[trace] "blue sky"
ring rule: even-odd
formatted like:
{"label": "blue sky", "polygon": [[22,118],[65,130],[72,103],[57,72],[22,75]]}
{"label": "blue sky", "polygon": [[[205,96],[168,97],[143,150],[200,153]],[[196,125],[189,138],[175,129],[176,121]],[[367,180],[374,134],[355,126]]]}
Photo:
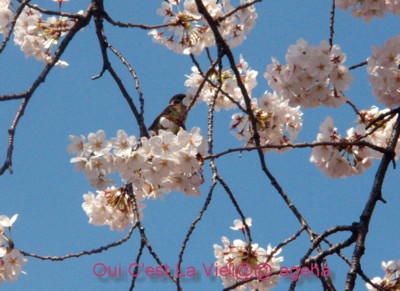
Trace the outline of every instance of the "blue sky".
{"label": "blue sky", "polygon": [[[34,95],[17,129],[13,161],[14,174],[5,173],[0,179],[1,198],[0,213],[10,216],[19,212],[19,218],[13,230],[13,239],[17,248],[40,255],[57,256],[94,249],[120,239],[127,232],[110,232],[108,227],[96,227],[87,223],[88,219],[81,207],[83,194],[95,190],[88,185],[83,173],[75,172],[69,160],[72,156],[67,153],[68,135],[85,135],[103,128],[109,138],[115,136],[118,129],[124,129],[130,134],[138,135],[138,128],[128,106],[108,74],[94,82],[90,78],[99,73],[102,65],[93,22],[75,37],[62,58],[71,65],[65,69],[55,68]],[[266,160],[269,168],[315,231],[321,232],[335,225],[349,225],[358,219],[370,192],[378,162],[362,176],[340,179],[328,179],[309,162],[311,149],[301,149],[283,154],[267,153]],[[251,68],[259,72],[253,96],[261,96],[264,91],[269,89],[267,82],[262,76],[273,55],[283,62],[287,47],[303,37],[314,45],[329,38],[329,20],[331,1],[270,0],[257,4],[258,23],[243,45],[233,50],[236,60],[242,53]],[[135,259],[140,238],[136,231],[127,243],[103,253],[59,262],[44,262],[30,257],[25,269],[27,276],[21,275],[16,284],[6,283],[0,288],[6,290],[127,290],[131,283],[127,268]],[[299,224],[261,171],[256,153],[244,153],[225,156],[216,161],[221,175],[231,187],[246,216],[253,217],[252,239],[263,247],[270,243],[274,246],[298,231]],[[137,72],[145,99],[145,119],[147,126],[165,106],[172,95],[185,91],[184,82],[192,66],[190,57],[176,54],[152,42],[146,31],[135,29],[119,29],[106,24],[105,29],[109,40],[126,58]],[[204,202],[210,183],[210,172],[206,163],[205,168],[206,183],[201,187],[202,197],[188,197],[181,193],[172,193],[165,196],[165,200],[147,200],[143,223],[149,240],[162,261],[172,266],[176,264],[181,244],[191,223],[197,216]],[[218,185],[210,206],[189,241],[182,266],[195,266],[200,277],[186,279],[183,284],[184,290],[220,290],[223,284],[219,278],[205,276],[202,264],[208,266],[215,261],[213,243],[221,244],[221,236],[242,239],[240,233],[230,230],[233,220],[239,217],[223,188]],[[371,277],[384,275],[379,265],[382,260],[399,259],[398,244],[399,225],[397,221],[400,204],[398,186],[399,173],[391,168],[386,177],[383,195],[388,204],[379,203],[371,224],[366,253],[362,260],[365,273]],[[390,16],[383,19],[375,19],[369,24],[352,17],[350,13],[337,10],[334,43],[339,45],[347,55],[347,65],[353,65],[365,60],[371,53],[371,45],[381,46],[384,41],[398,33],[400,19]],[[0,57],[0,95],[26,90],[43,68],[43,64],[31,58],[25,59],[24,54],[11,42]],[[297,141],[314,141],[325,115],[331,115],[342,134],[355,123],[356,117],[349,106],[343,105],[340,109],[324,108],[303,110],[303,129]],[[106,1],[106,8],[114,19],[139,23],[158,24],[163,20],[155,14],[162,1]],[[373,104],[378,105],[371,93],[365,67],[353,71],[354,80],[347,94],[358,107],[367,109]],[[216,117],[214,152],[241,145],[228,130],[232,112],[221,111]],[[21,101],[0,103],[0,158],[6,155],[7,132]],[[308,246],[308,237],[303,235],[300,239],[284,248],[281,254],[285,260],[282,264],[289,267],[297,264]],[[171,281],[143,276],[138,280],[138,290],[176,290]],[[204,135],[207,130],[207,107],[201,103],[190,113],[186,127],[200,126]],[[329,261],[333,280],[339,290],[343,289],[347,266],[333,255]],[[91,270],[96,263],[123,268],[123,275],[115,278],[97,278]],[[319,280],[314,277],[300,280],[299,290],[320,290]],[[122,78],[137,102],[133,81],[121,65],[113,58]],[[65,3],[65,9],[72,12],[87,8],[88,1],[72,1]],[[142,259],[146,266],[157,266],[146,250]],[[290,280],[282,278],[275,290],[287,290]],[[56,9],[56,4],[49,1],[37,1],[46,7]],[[357,290],[364,290],[364,282],[357,280]],[[338,234],[332,241],[340,241],[344,237]],[[350,257],[354,247],[343,252]]]}

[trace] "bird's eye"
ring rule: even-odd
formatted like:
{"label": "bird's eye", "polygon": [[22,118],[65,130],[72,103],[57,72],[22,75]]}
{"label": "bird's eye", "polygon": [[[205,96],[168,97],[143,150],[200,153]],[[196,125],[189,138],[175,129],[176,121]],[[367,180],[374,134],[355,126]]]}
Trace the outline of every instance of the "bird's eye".
{"label": "bird's eye", "polygon": [[181,98],[178,98],[173,101],[173,103],[174,105],[181,104],[184,98],[185,97]]}

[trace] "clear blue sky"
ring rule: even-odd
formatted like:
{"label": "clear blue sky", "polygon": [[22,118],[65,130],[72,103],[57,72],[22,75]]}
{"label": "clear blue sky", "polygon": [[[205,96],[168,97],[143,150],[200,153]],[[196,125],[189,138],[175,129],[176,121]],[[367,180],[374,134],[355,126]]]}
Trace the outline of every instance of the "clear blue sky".
{"label": "clear blue sky", "polygon": [[[20,214],[12,233],[16,248],[35,254],[57,256],[94,249],[120,239],[126,233],[110,232],[108,227],[96,227],[87,223],[88,219],[81,207],[83,194],[94,190],[87,183],[82,173],[75,172],[69,160],[72,156],[67,153],[68,135],[85,135],[103,128],[109,137],[113,137],[119,128],[138,136],[138,128],[126,103],[108,74],[94,82],[90,78],[99,73],[102,65],[93,22],[75,37],[62,58],[71,65],[65,69],[55,68],[33,97],[17,129],[13,161],[14,174],[5,173],[0,179],[1,198],[0,213],[11,216],[15,213]],[[336,180],[327,178],[308,161],[312,150],[302,149],[281,155],[270,153],[266,156],[268,166],[315,231],[321,232],[335,225],[349,225],[358,219],[372,186],[378,162],[362,176]],[[322,40],[328,40],[331,1],[270,0],[257,4],[258,21],[256,26],[242,46],[233,50],[238,61],[241,53],[252,68],[259,72],[258,85],[252,96],[261,96],[268,87],[267,82],[262,76],[273,55],[283,62],[287,47],[301,37],[316,45]],[[104,253],[58,262],[45,262],[31,258],[24,268],[28,275],[21,275],[16,284],[7,283],[1,286],[2,290],[127,290],[130,284],[127,268],[135,259],[140,239],[136,231],[128,242]],[[221,175],[231,187],[246,216],[253,217],[252,239],[263,247],[270,243],[274,246],[300,229],[298,223],[261,171],[256,153],[244,153],[241,157],[234,153],[218,160],[217,165]],[[146,31],[135,29],[117,29],[106,24],[105,29],[110,42],[121,51],[137,72],[146,102],[145,119],[148,126],[173,94],[185,92],[184,81],[192,66],[190,57],[176,54],[152,42]],[[202,197],[187,197],[180,193],[172,193],[165,196],[165,200],[146,201],[143,223],[150,242],[163,262],[175,266],[184,236],[203,205],[210,183],[210,172],[206,163],[206,183],[201,187]],[[221,235],[231,239],[242,238],[239,233],[228,229],[233,220],[239,217],[225,192],[218,186],[210,206],[188,243],[182,266],[195,266],[201,276],[184,281],[183,290],[219,290],[223,287],[220,278],[206,277],[202,269],[202,263],[208,266],[215,261],[213,243],[221,244]],[[384,275],[380,266],[381,260],[400,259],[398,250],[400,226],[397,222],[400,203],[398,186],[399,172],[389,169],[383,194],[388,204],[379,203],[371,225],[366,254],[362,260],[365,273],[371,277]],[[399,18],[374,19],[369,25],[345,12],[337,10],[334,44],[339,44],[347,56],[347,64],[353,65],[365,60],[371,53],[371,45],[380,45],[399,32],[400,23]],[[44,65],[31,58],[26,59],[21,51],[11,42],[0,57],[0,94],[19,92],[27,89]],[[332,115],[341,133],[353,125],[356,117],[350,107],[344,105],[340,109],[324,108],[303,110],[304,125],[298,141],[313,141],[326,115]],[[114,19],[139,23],[158,24],[163,20],[155,14],[162,1],[105,1],[110,14]],[[355,78],[348,95],[358,107],[367,109],[373,104],[378,105],[371,93],[365,67],[353,71]],[[242,145],[229,133],[230,112],[221,111],[216,117],[215,138],[215,152]],[[13,101],[0,103],[0,157],[2,163],[6,153],[7,130],[21,102]],[[298,264],[308,245],[308,237],[304,234],[299,240],[283,249],[284,265],[289,267]],[[138,281],[138,290],[176,290],[169,280],[153,279],[143,276]],[[122,266],[123,277],[98,279],[92,272],[93,265],[100,262],[108,266]],[[334,256],[329,260],[334,282],[339,290],[343,288],[348,267]],[[197,106],[188,116],[187,129],[197,125],[206,133],[207,108],[204,104]],[[319,280],[314,277],[300,280],[299,290],[320,290]],[[71,0],[65,4],[65,9],[73,12],[87,7],[88,1]],[[123,80],[137,102],[134,84],[122,66],[118,65]],[[157,266],[146,250],[142,259],[146,266]],[[286,290],[291,281],[282,278],[275,290]],[[37,1],[49,8],[56,9],[56,4],[49,1]],[[365,289],[363,281],[357,280],[357,290]],[[344,252],[350,257],[354,247]],[[337,236],[338,242],[344,236]]]}

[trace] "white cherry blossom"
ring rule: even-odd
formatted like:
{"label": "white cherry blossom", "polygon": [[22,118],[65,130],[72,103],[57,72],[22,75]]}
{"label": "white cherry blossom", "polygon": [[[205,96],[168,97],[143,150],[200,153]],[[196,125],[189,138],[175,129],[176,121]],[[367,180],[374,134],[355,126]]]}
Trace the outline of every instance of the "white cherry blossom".
{"label": "white cherry blossom", "polygon": [[[26,57],[33,56],[38,60],[49,64],[52,60],[51,49],[58,44],[58,40],[68,32],[72,28],[75,23],[75,21],[65,17],[48,17],[47,19],[43,19],[42,14],[33,8],[30,8],[26,6],[17,19],[14,29],[14,41],[16,45],[20,46],[21,50],[24,52]],[[69,65],[64,61],[60,60],[54,65],[64,67]]]}
{"label": "white cherry blossom", "polygon": [[[302,113],[299,106],[293,107],[289,105],[289,101],[282,98],[276,93],[265,92],[263,96],[258,100],[253,97],[252,106],[253,114],[257,120],[257,132],[259,133],[261,146],[268,145],[281,145],[289,143],[295,140],[302,127]],[[244,140],[246,147],[256,146],[253,138],[254,132],[250,118],[250,117],[241,113],[237,113],[232,116],[230,127],[236,137],[240,140]],[[264,152],[270,151],[272,149],[264,148]],[[285,150],[278,150],[281,154]]]}
{"label": "white cherry blossom", "polygon": [[286,60],[287,64],[281,65],[277,59],[272,58],[272,64],[267,66],[267,72],[263,75],[268,81],[269,86],[285,99],[289,99],[289,104],[293,106],[300,105],[306,107],[315,107],[323,105],[328,106],[339,107],[347,100],[342,91],[347,90],[353,78],[348,69],[344,64],[346,58],[346,54],[342,53],[339,46],[333,45],[331,49],[326,41],[322,41],[318,47],[309,45],[304,39],[299,39],[295,45],[289,46],[286,56]]}
{"label": "white cherry blossom", "polygon": [[326,145],[313,147],[310,162],[314,163],[327,177],[338,178],[361,174],[372,165],[373,156],[373,152],[370,148],[362,146],[340,145],[341,142],[352,142],[361,140],[370,141],[372,140],[368,137],[362,138],[365,134],[365,125],[361,124],[355,128],[350,128],[347,132],[347,137],[343,137],[338,133],[337,129],[334,125],[332,118],[328,116],[321,125],[320,128],[321,133],[318,134],[316,142],[322,143],[325,142],[334,142],[339,144],[337,145]]}
{"label": "white cherry blossom", "polygon": [[14,16],[13,12],[11,11],[10,6],[11,1],[9,0],[0,0],[0,34],[8,32],[8,26],[10,22]]}
{"label": "white cherry blossom", "polygon": [[[200,54],[204,48],[215,45],[215,41],[213,33],[203,15],[198,12],[197,6],[194,0],[184,0],[180,1],[166,1],[162,2],[161,7],[157,10],[157,14],[164,17],[164,23],[170,25],[165,28],[152,30],[148,33],[153,37],[153,41],[173,50],[178,53],[188,54],[192,53],[196,54]],[[219,1],[215,0],[203,0],[203,3],[209,13],[215,20],[219,20],[219,30],[222,36],[231,47],[236,46],[242,43],[246,36],[255,25],[255,20],[257,16],[254,5],[239,10],[228,17],[223,16],[235,9],[228,0]],[[244,4],[250,2],[249,0],[241,0],[239,4]]]}
{"label": "white cherry blossom", "polygon": [[[119,174],[122,183],[132,185],[134,195],[138,203],[145,199],[156,198],[173,191],[181,191],[189,195],[200,195],[199,188],[204,181],[202,174],[203,161],[201,157],[205,152],[205,141],[198,128],[192,128],[189,133],[181,128],[177,135],[167,130],[160,130],[158,134],[148,138],[142,137],[138,143],[135,136],[128,136],[123,130],[117,131],[117,137],[107,141],[105,132],[100,130],[95,133],[90,133],[87,140],[82,136],[70,136],[71,143],[68,150],[76,155],[71,161],[77,170],[83,171],[87,177],[90,185],[99,190],[96,196],[92,193],[85,194],[83,208],[89,217],[89,222],[95,225],[109,225],[111,229],[121,230],[133,222],[133,212],[126,213],[131,207],[132,200],[126,194],[125,187],[109,188],[116,182],[110,177],[115,171]],[[123,212],[127,218],[123,220],[119,203],[110,203],[110,196],[124,205]]]}
{"label": "white cherry blossom", "polygon": [[[197,99],[197,103],[204,102],[209,105],[215,99],[215,110],[219,112],[222,108],[226,110],[234,109],[243,99],[241,91],[237,83],[236,77],[231,69],[223,70],[220,74],[218,66],[208,77],[208,81],[204,85],[201,90]],[[257,83],[256,79],[258,72],[250,69],[247,63],[241,55],[240,57],[240,61],[237,67],[240,74],[240,78],[249,96],[252,96],[252,90],[256,87]],[[189,88],[185,94],[189,97],[183,101],[189,102],[195,95],[204,79],[196,67],[192,67],[192,74],[186,77],[188,78],[185,82],[185,86]],[[221,90],[217,90],[220,85]]]}
{"label": "white cherry blossom", "polygon": [[7,281],[16,282],[17,279],[21,272],[24,273],[22,270],[23,266],[29,261],[20,253],[20,251],[14,248],[14,243],[11,237],[11,229],[18,217],[17,213],[10,218],[5,215],[0,215],[0,284]]}
{"label": "white cherry blossom", "polygon": [[[283,257],[278,257],[281,251],[281,249],[275,251],[269,244],[265,250],[256,243],[250,244],[246,241],[235,239],[232,243],[228,238],[223,236],[221,239],[223,246],[214,243],[214,254],[217,260],[215,263],[219,269],[225,267],[229,270],[234,270],[234,272],[228,275],[219,273],[218,276],[220,276],[223,282],[224,287],[231,286],[236,283],[253,277],[260,278],[261,280],[253,280],[245,284],[239,286],[234,290],[268,290],[274,287],[278,282],[279,278],[278,274],[262,281],[262,273],[256,272],[258,266],[260,266],[267,262],[270,267],[266,276],[273,272],[280,270],[280,263],[283,262]],[[241,265],[250,268],[251,272],[246,272],[246,278],[241,277],[236,268]],[[235,227],[239,225],[241,220],[234,220]],[[246,221],[251,222],[251,218],[247,218]],[[251,223],[247,225],[251,227]],[[273,250],[274,254],[271,256]]]}
{"label": "white cherry blossom", "polygon": [[383,18],[387,12],[391,12],[396,15],[400,15],[400,2],[397,0],[335,0],[335,5],[341,9],[346,10],[352,7],[352,16],[359,18],[363,18],[366,23],[368,23],[375,17],[379,18]]}
{"label": "white cherry blossom", "polygon": [[[379,286],[385,290],[399,290],[400,286],[400,260],[396,261],[392,260],[387,262],[383,261],[382,260],[381,266],[383,270],[385,273],[383,278],[378,277],[374,277],[371,281]],[[370,284],[366,282],[366,286],[368,290],[373,291],[377,291],[378,289],[374,287]]]}
{"label": "white cherry blossom", "polygon": [[370,75],[369,80],[372,85],[372,90],[378,101],[388,107],[392,108],[400,105],[400,61],[400,35],[397,35],[386,41],[382,47],[377,47],[375,46],[372,48],[373,52],[372,56],[368,60],[368,65],[367,70]]}

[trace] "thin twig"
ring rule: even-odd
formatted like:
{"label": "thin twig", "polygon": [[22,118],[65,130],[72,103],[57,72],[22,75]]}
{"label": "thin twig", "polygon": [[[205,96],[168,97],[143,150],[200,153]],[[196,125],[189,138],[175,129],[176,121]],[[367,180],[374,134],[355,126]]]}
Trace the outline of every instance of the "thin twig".
{"label": "thin twig", "polygon": [[311,148],[323,146],[355,146],[368,147],[377,151],[381,153],[386,153],[387,149],[375,145],[365,141],[354,141],[352,142],[318,142],[310,143],[282,144],[274,145],[276,144],[271,144],[260,146],[234,148],[230,149],[224,151],[213,155],[209,155],[204,157],[205,160],[213,158],[219,158],[225,155],[236,152],[251,151],[262,149],[275,149],[298,148]]}
{"label": "thin twig", "polygon": [[334,30],[335,16],[335,0],[332,0],[332,4],[330,16],[330,24],[329,29],[330,27],[329,43],[331,49],[333,45]]}
{"label": "thin twig", "polygon": [[63,256],[43,256],[34,254],[20,250],[20,251],[24,256],[36,258],[42,260],[59,261],[63,261],[67,259],[73,258],[77,258],[86,255],[91,255],[99,253],[106,251],[111,248],[118,246],[129,240],[133,232],[133,230],[139,225],[136,223],[134,224],[133,224],[128,233],[121,239],[117,241],[102,247],[88,251],[84,251],[79,253],[74,254],[70,254]]}
{"label": "thin twig", "polygon": [[107,70],[110,74],[116,83],[123,96],[127,102],[132,112],[141,131],[141,136],[148,136],[147,131],[141,120],[144,119],[140,115],[131,97],[120,78],[114,69],[109,60],[107,52],[107,49],[110,45],[107,40],[106,36],[104,32],[103,21],[104,8],[101,1],[101,3],[96,2],[96,9],[94,9],[94,17],[96,28],[96,34],[99,42],[103,60],[103,67],[102,71]]}
{"label": "thin twig", "polygon": [[[399,108],[393,109],[387,112],[381,114],[370,122],[366,127],[366,129],[367,129],[379,122],[383,120],[385,120],[385,123],[392,118],[397,114],[400,113],[400,106]],[[390,118],[388,119],[385,119],[388,116],[390,116]]]}
{"label": "thin twig", "polygon": [[360,67],[367,65],[368,63],[369,62],[365,61],[363,62],[362,62],[358,64],[354,65],[350,67],[349,66],[349,70],[352,70],[357,68]]}
{"label": "thin twig", "polygon": [[360,121],[364,121],[365,118],[364,117],[360,112],[354,103],[353,103],[349,100],[347,100],[346,103],[350,105],[354,111],[359,117],[362,120]]}
{"label": "thin twig", "polygon": [[171,23],[155,25],[146,25],[142,24],[126,23],[122,22],[113,20],[106,11],[103,11],[103,15],[105,20],[107,20],[110,24],[123,28],[138,28],[146,30],[164,28],[173,26],[177,26],[179,24],[175,23]]}
{"label": "thin twig", "polygon": [[305,229],[305,226],[302,226],[297,232],[290,237],[278,244],[271,253],[271,254],[268,255],[269,259],[268,258],[267,263],[275,254],[276,253],[283,247],[287,245],[291,242],[297,239]]}
{"label": "thin twig", "polygon": [[[194,231],[197,224],[201,220],[211,201],[214,191],[216,184],[215,178],[213,176],[213,180],[208,194],[204,204],[198,215],[194,221],[192,222],[190,227],[185,237],[183,242],[179,253],[177,266],[177,270],[180,270],[181,265],[183,260],[183,256],[188,242],[191,236]],[[180,278],[178,275],[177,280],[177,287],[179,291],[181,289],[180,282]]]}
{"label": "thin twig", "polygon": [[[75,19],[79,19],[83,18],[83,16],[82,14],[74,13],[68,13],[57,11],[48,10],[38,6],[39,5],[33,4],[27,4],[28,7],[32,9],[36,10],[44,14],[49,15],[61,16],[70,18]],[[21,2],[21,0],[17,0],[20,2]]]}
{"label": "thin twig", "polygon": [[[141,90],[138,77],[136,72],[123,56],[121,52],[120,52],[114,48],[109,44],[109,47],[111,51],[115,54],[128,69],[134,80],[135,84],[135,88],[138,93],[140,106],[139,129],[140,127],[140,136],[144,136],[148,137],[148,134],[147,129],[144,122],[144,101],[143,94]],[[132,101],[130,98],[129,104],[131,108],[132,106]]]}
{"label": "thin twig", "polygon": [[160,267],[164,270],[167,275],[172,281],[176,283],[176,279],[171,273],[164,263],[163,264],[156,252],[155,252],[148,239],[145,232],[145,229],[140,220],[140,216],[135,195],[133,191],[133,189],[132,184],[128,184],[127,190],[129,194],[132,199],[133,208],[133,212],[136,218],[141,238],[141,243],[143,243],[146,247],[151,255]]}
{"label": "thin twig", "polygon": [[248,226],[245,221],[246,219],[246,218],[242,210],[241,209],[239,204],[235,198],[232,191],[222,178],[221,178],[218,174],[217,179],[219,182],[223,187],[229,196],[230,199],[234,205],[236,209],[236,210],[241,218],[243,223],[245,226],[246,232],[249,238],[249,244],[251,245],[252,238],[250,230]]}
{"label": "thin twig", "polygon": [[128,290],[132,291],[134,289],[136,280],[138,276],[138,272],[140,260],[141,256],[142,256],[143,250],[145,246],[144,242],[141,240],[140,246],[137,254],[136,261],[135,259],[136,266],[135,266],[133,274],[131,274],[132,277],[130,289]]}
{"label": "thin twig", "polygon": [[[217,58],[210,66],[208,69],[206,74],[205,74],[203,79],[199,86],[199,87],[194,97],[191,101],[186,110],[184,114],[186,115],[193,107],[199,96],[201,91],[208,80],[208,78],[214,71],[216,66],[219,61],[219,58]],[[193,54],[190,54],[192,61],[200,72],[201,70],[200,66]]]}
{"label": "thin twig", "polygon": [[242,10],[246,8],[254,5],[254,4],[258,2],[262,2],[264,0],[254,0],[249,2],[241,4],[231,11],[225,14],[225,15],[218,18],[217,17],[217,22],[221,22],[227,18],[238,12],[240,10]]}

